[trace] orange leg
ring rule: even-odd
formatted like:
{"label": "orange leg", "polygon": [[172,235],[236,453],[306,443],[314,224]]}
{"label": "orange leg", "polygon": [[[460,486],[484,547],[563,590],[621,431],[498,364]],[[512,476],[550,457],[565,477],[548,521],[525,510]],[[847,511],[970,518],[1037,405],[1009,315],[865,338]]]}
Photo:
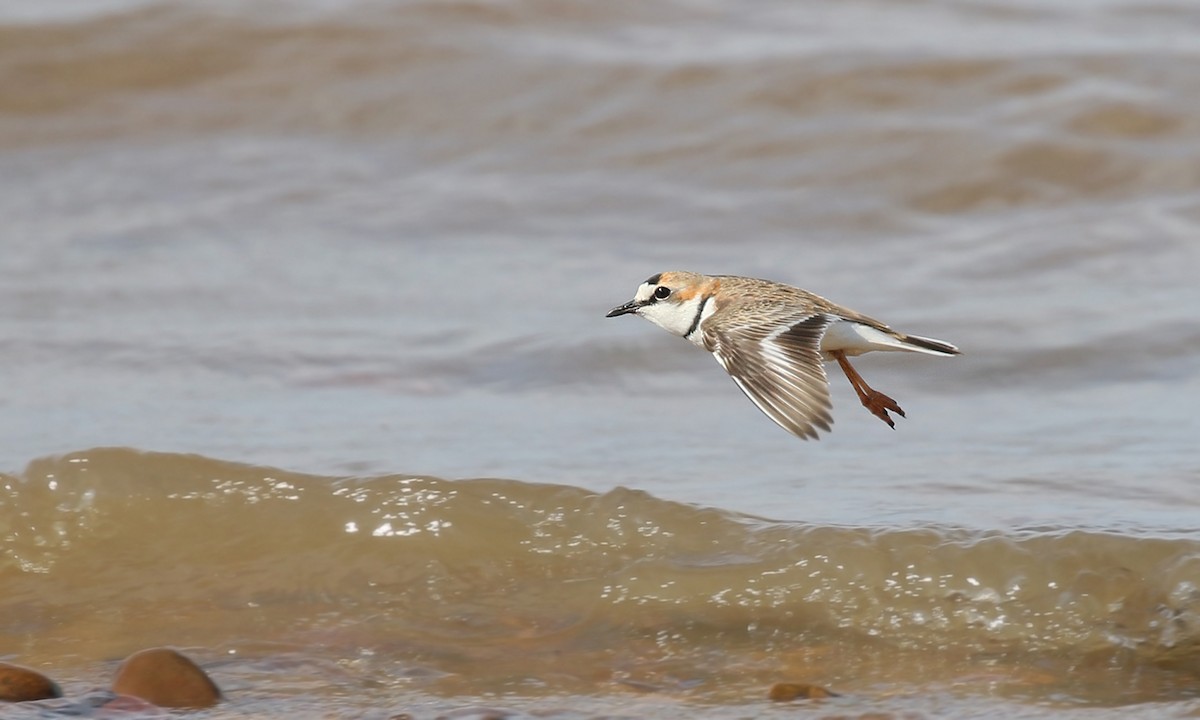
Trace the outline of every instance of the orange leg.
{"label": "orange leg", "polygon": [[859,374],[850,364],[844,352],[840,351],[833,351],[832,353],[858,395],[861,402],[870,412],[894,428],[896,424],[888,414],[889,410],[904,418],[905,414],[895,400],[888,396],[871,388]]}

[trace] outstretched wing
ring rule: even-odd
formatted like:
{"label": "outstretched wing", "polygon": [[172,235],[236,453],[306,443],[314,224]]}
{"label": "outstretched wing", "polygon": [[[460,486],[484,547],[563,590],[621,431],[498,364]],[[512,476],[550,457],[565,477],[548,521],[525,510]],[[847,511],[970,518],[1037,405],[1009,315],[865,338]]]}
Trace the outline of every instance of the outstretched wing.
{"label": "outstretched wing", "polygon": [[762,412],[787,431],[803,439],[818,439],[817,429],[829,432],[832,423],[830,393],[819,348],[822,336],[836,318],[822,313],[797,317],[796,321],[767,326],[720,327],[706,332],[706,342],[719,362],[742,390]]}

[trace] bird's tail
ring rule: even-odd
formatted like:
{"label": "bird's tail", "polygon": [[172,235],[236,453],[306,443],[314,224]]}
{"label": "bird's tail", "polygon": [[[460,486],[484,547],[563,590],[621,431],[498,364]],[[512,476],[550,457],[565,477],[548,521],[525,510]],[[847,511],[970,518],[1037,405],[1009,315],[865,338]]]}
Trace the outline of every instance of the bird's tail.
{"label": "bird's tail", "polygon": [[962,352],[955,346],[940,340],[912,335],[903,335],[900,339],[905,348],[914,351],[937,355],[948,356],[958,355]]}

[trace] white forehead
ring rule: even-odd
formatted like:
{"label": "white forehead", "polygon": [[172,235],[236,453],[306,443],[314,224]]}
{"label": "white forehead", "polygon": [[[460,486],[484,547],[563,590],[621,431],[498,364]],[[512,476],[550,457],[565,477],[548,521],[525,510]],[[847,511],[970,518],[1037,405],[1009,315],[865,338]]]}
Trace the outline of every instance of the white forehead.
{"label": "white forehead", "polygon": [[658,286],[656,283],[643,282],[638,288],[634,298],[635,301],[643,301],[650,298]]}

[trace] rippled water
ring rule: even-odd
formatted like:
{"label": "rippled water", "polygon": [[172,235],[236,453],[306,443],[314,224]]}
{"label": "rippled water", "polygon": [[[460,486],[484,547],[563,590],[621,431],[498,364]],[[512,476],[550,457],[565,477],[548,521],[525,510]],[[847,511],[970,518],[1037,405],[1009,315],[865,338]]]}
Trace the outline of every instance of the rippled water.
{"label": "rippled water", "polygon": [[[114,659],[147,645],[178,644],[206,664],[231,697],[214,715],[434,715],[475,706],[554,716],[762,715],[771,682],[816,682],[844,694],[813,711],[830,715],[1184,717],[1200,712],[1196,649],[1200,579],[1200,429],[1192,407],[1200,392],[1200,12],[1187,3],[801,3],[299,2],[247,8],[237,2],[0,3],[0,348],[5,378],[0,404],[0,658],[43,668],[76,694],[104,682]],[[962,358],[864,357],[856,366],[909,412],[893,432],[861,409],[841,375],[833,378],[835,430],[817,443],[796,441],[758,413],[706,354],[642,321],[602,317],[651,273],[672,268],[790,281],[910,331],[959,344]]]}
{"label": "rippled water", "polygon": [[1118,705],[1190,698],[1198,696],[1200,541],[1077,530],[975,533],[931,528],[870,529],[771,521],[656,499],[643,491],[620,488],[599,494],[575,487],[492,479],[450,481],[424,477],[326,478],[178,455],[100,450],[32,463],[22,478],[0,478],[7,494],[4,643],[25,658],[102,683],[96,660],[119,657],[136,643],[164,637],[198,652],[233,699],[225,714],[238,715],[262,701],[275,712],[425,707],[465,697],[515,711],[532,704],[555,717],[596,714],[595,702],[655,715],[685,710],[639,707],[638,695],[741,716],[775,682],[798,679],[837,688],[844,707],[926,711],[930,695],[964,711],[980,703],[998,715],[1028,703],[1054,714],[1075,705]]}

